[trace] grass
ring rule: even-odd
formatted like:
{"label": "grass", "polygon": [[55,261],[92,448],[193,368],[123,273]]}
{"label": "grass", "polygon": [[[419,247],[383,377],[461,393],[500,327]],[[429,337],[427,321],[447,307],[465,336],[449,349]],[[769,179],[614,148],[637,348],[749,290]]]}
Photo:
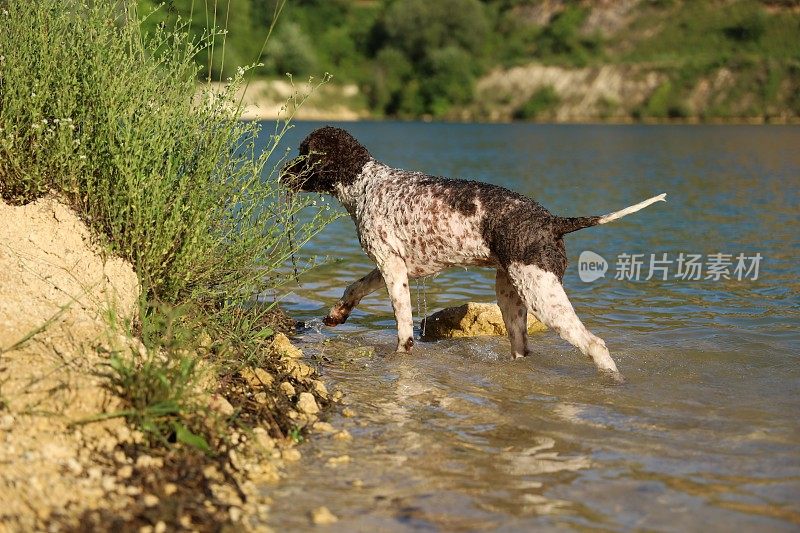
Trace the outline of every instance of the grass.
{"label": "grass", "polygon": [[294,217],[302,210],[313,210],[308,201],[285,197],[276,180],[284,154],[278,149],[299,99],[269,133],[265,149],[260,148],[260,124],[240,121],[241,106],[234,96],[252,65],[239,68],[223,93],[212,92],[209,84],[198,97],[196,82],[199,68],[194,59],[224,32],[219,28],[208,28],[206,40],[193,41],[187,32],[189,21],[145,33],[134,1],[84,3],[78,0],[43,0],[36,2],[0,2],[0,195],[9,202],[21,205],[53,191],[77,211],[106,248],[132,263],[142,286],[142,312],[130,331],[143,339],[146,351],[110,354],[109,385],[129,407],[123,415],[161,442],[174,438],[202,447],[187,423],[202,414],[193,398],[199,374],[198,355],[193,337],[201,327],[212,337],[217,360],[226,358],[225,368],[245,364],[249,354],[259,349],[272,332],[258,317],[266,310],[251,305],[254,295],[282,284],[293,276],[284,266],[295,251],[333,217],[324,210],[314,210],[302,225]]}

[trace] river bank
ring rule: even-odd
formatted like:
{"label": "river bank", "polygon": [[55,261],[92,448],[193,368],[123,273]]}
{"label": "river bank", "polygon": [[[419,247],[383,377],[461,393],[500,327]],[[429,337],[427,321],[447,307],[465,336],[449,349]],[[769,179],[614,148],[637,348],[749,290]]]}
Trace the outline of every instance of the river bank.
{"label": "river bank", "polygon": [[[323,419],[341,394],[328,392],[315,370],[283,334],[276,334],[261,365],[223,371],[219,357],[200,348],[194,353],[201,373],[192,393],[196,407],[206,418],[206,438],[215,448],[187,442],[155,444],[127,416],[130,406],[114,384],[115,355],[130,354],[140,373],[148,362],[148,350],[135,334],[140,286],[130,264],[103,251],[79,217],[55,197],[46,197],[20,207],[0,202],[0,420],[0,528],[21,531],[122,527],[142,530],[215,530],[225,523],[251,529],[261,527],[268,516],[270,500],[262,488],[278,483],[287,464],[302,460],[296,444],[311,433],[346,439],[348,434],[338,432]],[[156,357],[171,358],[167,352]]]}
{"label": "river bank", "polygon": [[[753,77],[762,78],[770,76],[769,72],[738,72],[726,67],[713,70],[687,83],[678,96],[667,69],[644,65],[611,65],[577,68],[532,63],[506,69],[496,68],[477,80],[474,99],[469,104],[453,106],[435,120],[463,122],[477,122],[604,123],[619,124],[644,123],[705,124],[800,124],[800,112],[794,102],[798,80],[790,77],[776,81],[768,103],[752,91]],[[349,121],[386,118],[368,109],[366,94],[355,84],[341,84],[331,81],[312,91],[312,84],[260,79],[252,81],[237,94],[244,107],[243,119],[252,120],[272,120],[295,111],[294,119],[302,120]],[[311,95],[300,108],[287,107],[287,100],[295,95]],[[399,118],[431,121],[435,117],[424,115]],[[215,91],[223,86],[215,83]]]}

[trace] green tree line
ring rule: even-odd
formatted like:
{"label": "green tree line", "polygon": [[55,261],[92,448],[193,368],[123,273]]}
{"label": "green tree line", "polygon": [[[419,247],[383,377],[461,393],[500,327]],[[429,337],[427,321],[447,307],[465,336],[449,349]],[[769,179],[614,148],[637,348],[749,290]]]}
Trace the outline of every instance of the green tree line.
{"label": "green tree line", "polygon": [[[800,70],[800,20],[791,0],[643,0],[627,16],[627,23],[620,28],[587,28],[587,20],[596,4],[586,1],[543,2],[535,0],[253,0],[169,0],[158,9],[156,0],[140,0],[142,15],[154,11],[146,22],[152,27],[192,18],[192,32],[199,35],[213,27],[229,31],[199,58],[205,62],[200,75],[222,81],[240,65],[258,61],[264,65],[253,72],[262,77],[278,77],[289,73],[297,77],[332,75],[337,82],[357,84],[375,115],[414,117],[422,115],[445,116],[452,108],[469,104],[474,98],[476,81],[490,69],[534,62],[572,67],[640,63],[668,71],[671,83],[643,113],[680,115],[682,94],[700,77],[723,65],[748,72],[756,78],[746,90],[768,93],[782,76],[796,79]],[[267,45],[263,43],[277,12],[281,12]]]}

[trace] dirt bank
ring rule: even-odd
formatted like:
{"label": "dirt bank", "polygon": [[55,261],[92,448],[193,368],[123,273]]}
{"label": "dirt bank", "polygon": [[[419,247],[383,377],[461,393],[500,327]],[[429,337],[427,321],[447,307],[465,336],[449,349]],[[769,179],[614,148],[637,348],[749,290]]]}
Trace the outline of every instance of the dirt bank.
{"label": "dirt bank", "polygon": [[153,447],[121,417],[98,422],[78,423],[101,413],[115,413],[126,406],[108,390],[108,357],[113,352],[141,353],[145,348],[124,327],[136,319],[140,287],[131,265],[102,251],[76,214],[52,197],[23,206],[11,206],[0,201],[0,503],[0,531],[115,529],[164,530],[217,530],[226,523],[245,529],[261,529],[269,509],[269,498],[262,489],[280,478],[283,464],[302,458],[295,445],[307,431],[333,435],[335,430],[323,421],[325,408],[337,399],[337,394],[329,394],[314,369],[284,335],[278,334],[266,351],[264,368],[247,368],[222,376],[212,362],[202,365],[211,371],[204,383],[209,423],[222,424],[213,454],[182,446]]}
{"label": "dirt bank", "polygon": [[117,258],[103,256],[98,248],[92,245],[85,225],[66,207],[49,197],[19,208],[0,202],[0,502],[0,522],[11,529],[30,530],[47,523],[53,513],[72,514],[103,505],[125,504],[124,500],[105,501],[107,483],[93,459],[98,453],[111,451],[120,440],[131,436],[121,419],[69,429],[68,423],[117,407],[115,399],[105,392],[98,374],[104,362],[99,348],[126,342],[108,327],[109,312],[117,313],[122,320],[134,318],[140,288],[132,268]]}

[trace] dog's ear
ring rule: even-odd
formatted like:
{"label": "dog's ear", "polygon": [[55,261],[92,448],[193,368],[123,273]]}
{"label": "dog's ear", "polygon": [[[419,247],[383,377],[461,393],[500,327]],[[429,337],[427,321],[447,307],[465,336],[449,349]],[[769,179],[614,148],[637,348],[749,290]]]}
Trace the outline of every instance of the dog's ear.
{"label": "dog's ear", "polygon": [[372,159],[367,149],[345,130],[338,128],[326,126],[311,133],[300,145],[300,156],[304,158],[304,167],[306,171],[306,178],[301,190],[332,193],[337,183],[347,185],[353,182],[360,173],[364,165]]}

